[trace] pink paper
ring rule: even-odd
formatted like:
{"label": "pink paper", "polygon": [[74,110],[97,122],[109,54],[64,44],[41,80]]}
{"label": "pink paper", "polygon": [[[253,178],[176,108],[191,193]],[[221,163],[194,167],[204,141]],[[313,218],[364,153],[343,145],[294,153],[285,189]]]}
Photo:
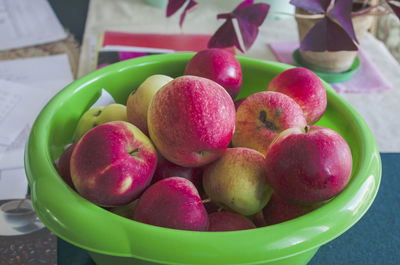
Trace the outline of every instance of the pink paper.
{"label": "pink paper", "polygon": [[[373,64],[363,52],[360,48],[358,53],[361,63],[360,68],[356,71],[351,79],[347,81],[340,83],[335,83],[330,85],[339,93],[360,93],[380,91],[386,90],[392,88],[390,84],[380,72]],[[270,43],[269,46],[271,50],[279,62],[288,64],[295,65],[292,58],[292,54],[299,46],[298,42],[277,42],[275,43]]]}

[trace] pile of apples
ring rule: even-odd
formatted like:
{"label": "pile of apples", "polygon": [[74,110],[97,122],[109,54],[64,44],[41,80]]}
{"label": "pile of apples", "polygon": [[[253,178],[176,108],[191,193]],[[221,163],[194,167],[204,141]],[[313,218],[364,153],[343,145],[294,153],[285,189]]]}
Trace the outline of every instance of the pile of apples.
{"label": "pile of apples", "polygon": [[265,87],[265,91],[252,94],[246,98],[234,101],[242,87],[242,70],[239,62],[231,52],[223,49],[207,49],[197,53],[187,64],[183,75],[175,78],[162,75],[152,75],[130,93],[126,105],[116,104],[90,109],[80,118],[71,144],[60,157],[56,165],[60,176],[77,192],[86,199],[117,214],[147,224],[176,229],[202,231],[227,231],[249,229],[278,223],[300,216],[317,208],[342,191],[349,180],[352,169],[352,156],[348,144],[338,133],[331,129],[313,125],[324,114],[327,104],[326,91],[320,79],[310,70],[303,68],[293,68],[280,73]]}

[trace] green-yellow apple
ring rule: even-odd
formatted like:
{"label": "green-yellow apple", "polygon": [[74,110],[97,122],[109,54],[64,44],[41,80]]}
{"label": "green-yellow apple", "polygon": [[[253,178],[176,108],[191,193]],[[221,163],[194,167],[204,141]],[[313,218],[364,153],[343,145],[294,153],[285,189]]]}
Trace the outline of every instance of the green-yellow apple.
{"label": "green-yellow apple", "polygon": [[142,192],[150,183],[157,164],[157,153],[149,138],[145,135],[135,126],[128,122],[120,121],[114,121],[99,125],[87,132],[77,143],[72,153],[70,164],[70,168],[72,181],[76,189],[81,196],[94,203],[101,206],[110,207],[128,204],[138,197]]}
{"label": "green-yellow apple", "polygon": [[265,155],[269,145],[280,132],[288,128],[299,126],[306,126],[306,121],[301,108],[293,99],[283,93],[269,91],[265,92],[258,92],[247,97],[238,107],[236,117],[236,125],[234,134],[232,138],[232,143],[234,147],[247,147],[258,151]]}
{"label": "green-yellow apple", "polygon": [[136,206],[133,219],[140,222],[153,225],[158,226],[176,229],[198,231],[203,231],[207,230],[208,224],[208,218],[207,213],[203,205],[199,194],[192,182],[184,178],[178,177],[171,177],[159,181],[149,187],[140,198]]}
{"label": "green-yellow apple", "polygon": [[266,179],[266,175],[264,157],[260,152],[246,148],[229,148],[219,159],[204,167],[203,176],[203,186],[206,193],[213,202],[224,207],[246,216],[254,214],[261,210],[268,202],[272,193],[272,190]]}
{"label": "green-yellow apple", "polygon": [[297,202],[314,202],[323,201],[331,198],[341,192],[345,187],[350,177],[352,170],[352,156],[350,148],[345,140],[333,129],[313,125],[303,127],[296,127],[285,130],[277,137],[268,149],[265,160],[268,181],[278,195],[289,200]]}
{"label": "green-yellow apple", "polygon": [[232,99],[222,86],[211,80],[205,78],[187,75],[177,77],[177,78],[163,86],[155,95],[149,107],[148,114],[148,120],[149,134],[153,142],[159,151],[167,160],[184,167],[196,167],[204,165],[216,159],[223,154],[230,142],[234,130],[236,113],[234,104]]}
{"label": "green-yellow apple", "polygon": [[73,138],[74,142],[78,141],[85,133],[96,126],[107,122],[114,121],[127,121],[126,106],[118,103],[114,103],[106,106],[95,107],[85,112],[81,117],[78,122]]}
{"label": "green-yellow apple", "polygon": [[267,86],[267,91],[274,91],[283,93],[291,97],[299,104],[303,111],[305,117],[308,124],[313,124],[321,118],[325,111],[327,104],[327,99],[325,87],[319,77],[313,72],[306,68],[299,67],[286,70],[275,76]]}
{"label": "green-yellow apple", "polygon": [[148,135],[147,115],[148,107],[155,93],[163,86],[174,79],[165,75],[157,74],[149,76],[146,80],[141,83],[139,87],[133,90],[128,97],[126,105],[127,115],[128,121],[135,125],[147,135]]}

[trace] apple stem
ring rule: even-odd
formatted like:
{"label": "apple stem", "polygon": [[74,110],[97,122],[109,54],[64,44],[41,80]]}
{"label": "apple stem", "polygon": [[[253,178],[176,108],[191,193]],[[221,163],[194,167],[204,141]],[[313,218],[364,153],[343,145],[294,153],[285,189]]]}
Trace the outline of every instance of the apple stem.
{"label": "apple stem", "polygon": [[131,155],[131,156],[140,151],[140,148],[137,148],[133,150],[128,153]]}
{"label": "apple stem", "polygon": [[203,200],[202,201],[203,204],[211,202],[211,199],[209,198],[207,198]]}
{"label": "apple stem", "polygon": [[223,207],[219,207],[217,210],[217,212],[221,212],[223,209]]}
{"label": "apple stem", "polygon": [[306,134],[309,130],[309,126],[307,126],[309,125],[305,126],[304,130],[305,128],[305,132]]}
{"label": "apple stem", "polygon": [[102,110],[100,110],[92,116],[97,117],[101,114]]}

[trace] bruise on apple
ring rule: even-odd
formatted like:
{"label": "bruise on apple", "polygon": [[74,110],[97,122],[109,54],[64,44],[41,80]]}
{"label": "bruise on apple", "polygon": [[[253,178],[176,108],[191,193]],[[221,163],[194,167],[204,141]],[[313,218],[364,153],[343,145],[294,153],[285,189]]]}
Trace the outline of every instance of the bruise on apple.
{"label": "bruise on apple", "polygon": [[[265,127],[270,130],[275,132],[279,130],[279,128],[275,125],[273,121],[271,121],[267,120],[267,112],[265,110],[261,110],[259,115],[259,119],[264,126]],[[257,129],[263,128],[263,126],[258,126]]]}

